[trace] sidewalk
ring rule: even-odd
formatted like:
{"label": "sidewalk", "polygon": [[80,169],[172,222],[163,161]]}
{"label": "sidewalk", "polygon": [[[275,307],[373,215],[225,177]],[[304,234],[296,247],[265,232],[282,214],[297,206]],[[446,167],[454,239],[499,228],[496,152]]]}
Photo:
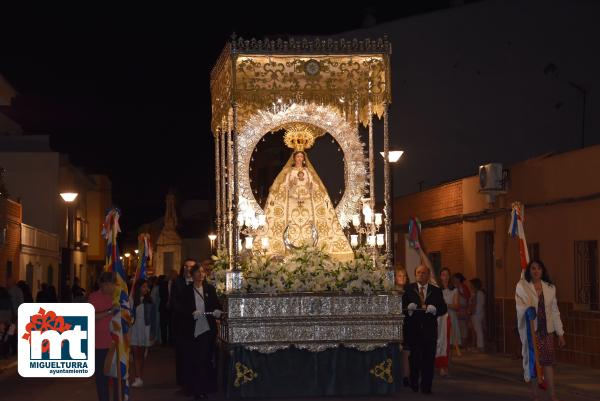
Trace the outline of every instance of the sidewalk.
{"label": "sidewalk", "polygon": [[[513,382],[523,383],[523,376],[522,363],[521,359],[513,359],[509,356],[498,354],[465,353],[460,357],[453,357],[451,364],[461,368],[473,374],[486,375]],[[600,370],[562,363],[558,363],[555,369],[557,391],[565,392],[600,400]]]}

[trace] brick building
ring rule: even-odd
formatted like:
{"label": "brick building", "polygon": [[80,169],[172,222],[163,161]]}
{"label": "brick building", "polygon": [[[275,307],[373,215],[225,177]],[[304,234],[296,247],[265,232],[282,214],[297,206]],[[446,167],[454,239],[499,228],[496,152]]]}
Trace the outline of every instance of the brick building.
{"label": "brick building", "polygon": [[[510,204],[516,200],[525,203],[525,229],[531,256],[543,260],[556,284],[559,304],[565,326],[567,347],[557,352],[559,360],[600,368],[600,294],[598,252],[600,237],[600,181],[596,176],[600,168],[600,145],[561,154],[546,155],[515,164],[510,168],[506,194],[498,196],[492,204],[479,191],[479,179],[476,175],[441,185],[424,191],[395,199],[395,229],[398,234],[406,232],[406,225],[410,216],[418,216],[422,222],[425,248],[437,270],[446,266],[453,272],[461,272],[468,278],[479,277],[483,282],[487,298],[486,347],[491,351],[513,353],[519,341],[514,330],[516,323],[514,291],[520,272],[517,242],[507,236],[510,217]],[[418,259],[404,241],[397,243],[396,262],[411,270],[418,263]]]}

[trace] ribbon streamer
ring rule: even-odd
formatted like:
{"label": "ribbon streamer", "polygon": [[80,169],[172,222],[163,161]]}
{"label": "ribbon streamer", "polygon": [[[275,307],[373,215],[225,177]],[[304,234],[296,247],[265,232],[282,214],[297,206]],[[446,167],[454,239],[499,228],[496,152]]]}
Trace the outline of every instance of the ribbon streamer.
{"label": "ribbon streamer", "polygon": [[419,218],[414,217],[409,220],[408,229],[408,233],[409,245],[415,249],[420,249],[421,247],[419,240],[421,232],[421,224]]}

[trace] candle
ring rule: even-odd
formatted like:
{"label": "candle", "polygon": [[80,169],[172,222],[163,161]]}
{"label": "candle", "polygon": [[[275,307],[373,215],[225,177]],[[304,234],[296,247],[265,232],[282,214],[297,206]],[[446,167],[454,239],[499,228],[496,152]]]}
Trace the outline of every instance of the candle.
{"label": "candle", "polygon": [[352,216],[352,223],[355,228],[359,227],[360,225],[360,215],[358,214],[356,214]]}
{"label": "candle", "polygon": [[379,226],[382,224],[382,213],[375,213],[375,223],[378,227]]}
{"label": "candle", "polygon": [[369,205],[365,205],[363,208],[363,212],[365,219],[365,221],[367,224],[372,223],[372,210],[370,206]]}
{"label": "candle", "polygon": [[375,246],[376,242],[376,237],[373,235],[368,235],[367,240],[367,244],[372,247]]}
{"label": "candle", "polygon": [[376,236],[376,240],[377,246],[383,246],[385,242],[384,235],[385,234],[377,234]]}
{"label": "candle", "polygon": [[266,216],[264,214],[260,214],[259,216],[258,214],[258,226],[264,226],[266,223]]}
{"label": "candle", "polygon": [[253,247],[253,237],[249,236],[245,238],[245,247],[247,250],[251,250]]}
{"label": "candle", "polygon": [[267,237],[263,237],[261,240],[262,249],[265,250],[267,250],[269,247],[269,238]]}
{"label": "candle", "polygon": [[352,234],[351,236],[350,234],[351,240],[351,246],[353,247],[357,247],[358,245],[358,235]]}

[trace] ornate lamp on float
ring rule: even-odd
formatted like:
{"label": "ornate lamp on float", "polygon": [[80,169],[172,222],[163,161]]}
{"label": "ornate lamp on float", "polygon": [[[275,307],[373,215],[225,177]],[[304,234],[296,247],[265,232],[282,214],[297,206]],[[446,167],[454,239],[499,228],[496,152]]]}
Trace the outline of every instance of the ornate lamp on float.
{"label": "ornate lamp on float", "polygon": [[[243,203],[240,207],[240,212],[237,217],[237,221],[240,235],[238,239],[238,248],[247,254],[251,254],[255,248],[254,239],[258,237],[266,223],[266,216],[263,214],[258,214],[247,205]],[[241,288],[243,277],[243,273],[239,270],[235,269],[226,272],[226,290],[229,291]],[[266,252],[269,247],[269,240],[265,237],[261,237],[261,251]]]}
{"label": "ornate lamp on float", "polygon": [[374,213],[370,206],[370,199],[363,199],[362,218],[361,220],[361,214],[356,214],[352,216],[352,225],[357,233],[350,235],[350,240],[352,248],[356,248],[364,244],[365,245],[372,248],[379,248],[385,245],[385,239],[384,234],[378,233],[383,222],[383,217],[382,213]]}
{"label": "ornate lamp on float", "polygon": [[[263,214],[258,214],[246,206],[243,211],[238,215],[238,224],[240,228],[240,236],[238,244],[239,249],[244,249],[248,252],[252,252],[254,248],[254,239],[258,237],[266,223],[266,216]],[[263,250],[268,249],[268,238],[267,241],[261,241],[261,249]]]}

